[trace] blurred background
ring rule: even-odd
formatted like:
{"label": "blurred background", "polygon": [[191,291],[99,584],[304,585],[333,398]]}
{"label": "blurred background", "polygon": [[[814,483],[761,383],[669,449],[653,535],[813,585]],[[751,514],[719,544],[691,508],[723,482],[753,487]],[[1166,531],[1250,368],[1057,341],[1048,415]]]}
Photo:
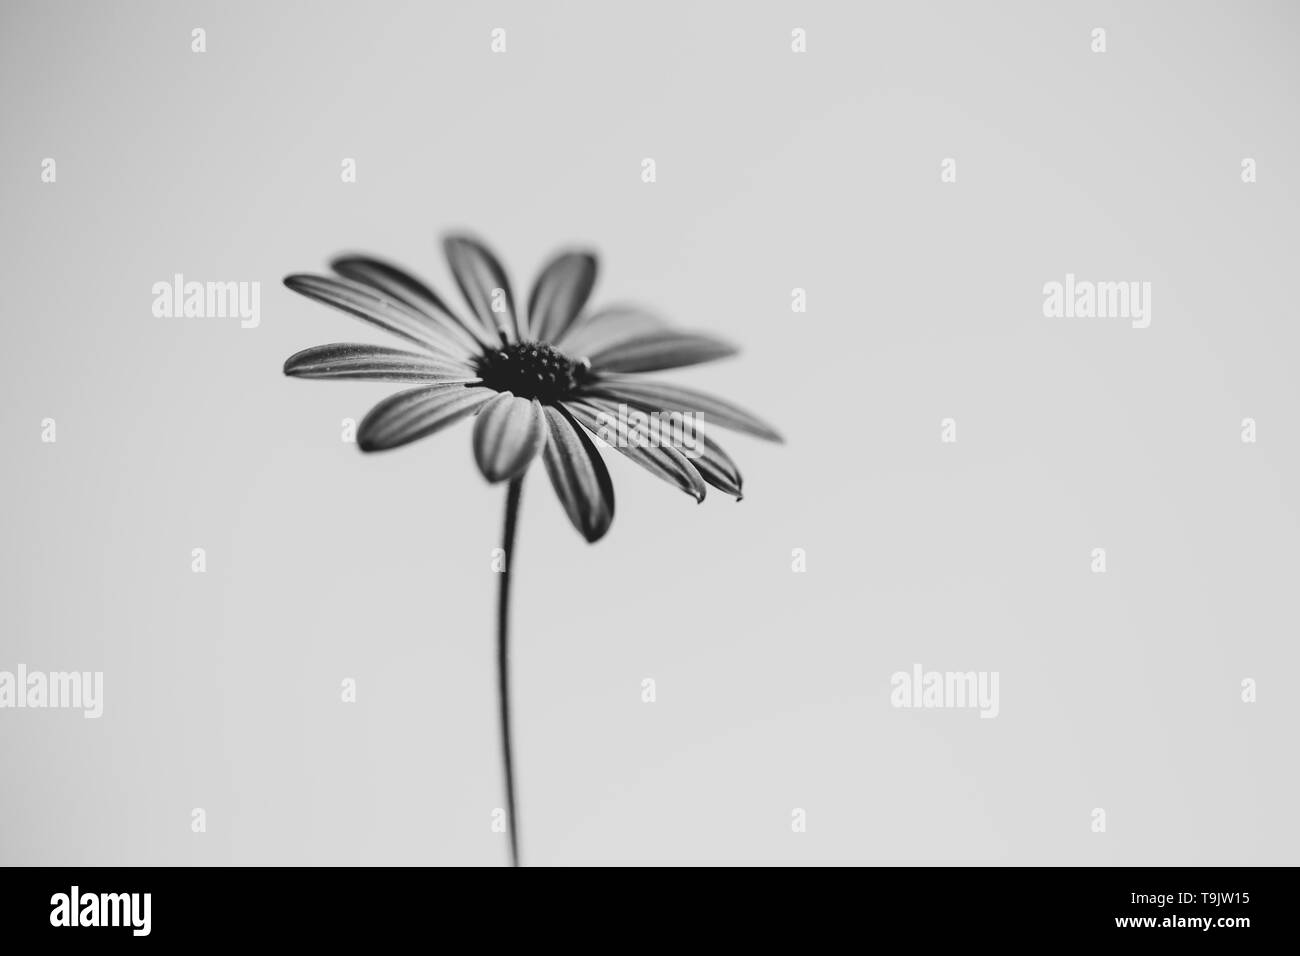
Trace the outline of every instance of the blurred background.
{"label": "blurred background", "polygon": [[[353,250],[396,259],[454,297],[437,237],[464,228],[491,242],[511,272],[517,301],[555,246],[590,245],[602,255],[595,304],[632,300],[742,345],[738,359],[661,376],[739,401],[785,431],[784,447],[723,435],[747,480],[743,504],[714,493],[700,506],[610,451],[618,515],[606,540],[589,547],[569,526],[539,467],[526,481],[515,574],[514,701],[525,864],[1272,864],[1296,862],[1297,607],[1297,238],[1296,9],[1287,3],[661,3],[17,2],[0,11],[2,251],[0,669],[103,671],[104,716],[57,710],[0,710],[0,864],[504,864],[493,647],[494,549],[505,495],[477,475],[467,424],[388,455],[362,456],[340,429],[397,386],[286,380],[284,358],[326,341],[401,343],[281,287],[280,278]],[[1000,673],[1000,715],[890,707],[890,675],[923,668]],[[1066,277],[1152,283],[1152,323],[1043,317],[1043,285]],[[153,316],[153,283],[192,280],[261,282],[261,321]],[[1240,441],[1244,417],[1257,420],[1258,442]],[[942,419],[955,419],[958,441],[940,443]]]}

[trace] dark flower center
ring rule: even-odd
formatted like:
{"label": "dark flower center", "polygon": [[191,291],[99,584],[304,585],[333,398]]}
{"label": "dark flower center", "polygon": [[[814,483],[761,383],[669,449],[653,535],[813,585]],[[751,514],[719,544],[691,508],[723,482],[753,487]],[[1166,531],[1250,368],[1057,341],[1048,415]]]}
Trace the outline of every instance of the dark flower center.
{"label": "dark flower center", "polygon": [[483,354],[476,360],[477,371],[485,385],[499,391],[508,391],[519,397],[548,402],[556,401],[568,395],[576,388],[587,369],[586,363],[575,362],[550,345],[539,343],[527,342],[510,344]]}

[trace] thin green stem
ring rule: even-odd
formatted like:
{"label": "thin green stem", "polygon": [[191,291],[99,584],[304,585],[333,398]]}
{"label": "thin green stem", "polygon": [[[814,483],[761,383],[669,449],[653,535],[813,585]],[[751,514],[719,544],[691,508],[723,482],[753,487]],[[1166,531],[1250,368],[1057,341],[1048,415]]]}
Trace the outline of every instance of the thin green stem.
{"label": "thin green stem", "polygon": [[498,606],[497,659],[500,715],[511,866],[520,866],[511,731],[509,683],[509,614],[510,582],[515,561],[514,544],[523,479],[521,475],[509,481],[507,492],[502,546],[505,553],[505,566],[500,578]]}

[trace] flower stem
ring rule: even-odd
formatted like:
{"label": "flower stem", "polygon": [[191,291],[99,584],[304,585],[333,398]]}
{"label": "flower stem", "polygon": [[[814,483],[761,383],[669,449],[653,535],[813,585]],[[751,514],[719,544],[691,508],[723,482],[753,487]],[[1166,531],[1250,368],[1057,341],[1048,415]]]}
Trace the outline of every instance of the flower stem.
{"label": "flower stem", "polygon": [[505,553],[505,566],[500,578],[498,605],[497,661],[501,732],[506,793],[508,830],[511,866],[519,867],[518,834],[511,735],[509,683],[509,607],[511,574],[514,566],[514,543],[523,479],[521,475],[509,481],[506,500],[502,548]]}

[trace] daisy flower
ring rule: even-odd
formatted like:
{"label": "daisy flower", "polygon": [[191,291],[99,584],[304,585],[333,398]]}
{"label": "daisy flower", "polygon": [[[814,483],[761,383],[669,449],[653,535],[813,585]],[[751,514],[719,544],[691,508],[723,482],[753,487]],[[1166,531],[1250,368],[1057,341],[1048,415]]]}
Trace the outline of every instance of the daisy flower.
{"label": "daisy flower", "polygon": [[[509,728],[508,653],[509,584],[515,528],[524,474],[538,455],[572,525],[591,543],[602,538],[614,518],[614,488],[592,433],[661,479],[702,502],[708,484],[739,500],[742,494],[740,469],[713,439],[695,428],[701,421],[779,442],[777,430],[734,404],[692,389],[643,379],[641,374],[705,363],[735,354],[736,348],[711,335],[675,329],[652,313],[627,305],[585,310],[597,277],[597,258],[587,251],[565,251],[551,258],[534,282],[524,311],[517,309],[506,273],[492,251],[474,238],[455,234],[443,240],[446,259],[468,307],[468,318],[457,313],[425,282],[390,263],[364,256],[344,256],[330,263],[335,275],[293,274],[283,280],[289,289],[350,314],[405,339],[405,349],[361,344],[331,344],[305,349],[286,360],[284,374],[301,378],[373,380],[413,385],[378,403],[363,419],[356,438],[363,453],[392,449],[433,434],[464,418],[474,417],[473,450],[479,470],[490,483],[508,482],[503,546],[506,557],[498,603],[498,661],[511,859],[518,866],[518,837]],[[690,448],[655,425],[667,421],[692,422]]]}

